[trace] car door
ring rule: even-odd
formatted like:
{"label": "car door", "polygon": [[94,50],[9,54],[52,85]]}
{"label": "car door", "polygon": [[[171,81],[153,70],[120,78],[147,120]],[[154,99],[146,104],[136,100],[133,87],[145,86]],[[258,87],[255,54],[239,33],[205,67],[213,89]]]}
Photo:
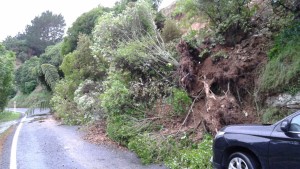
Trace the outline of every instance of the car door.
{"label": "car door", "polygon": [[279,123],[273,132],[272,131],[269,147],[269,163],[270,169],[300,169],[300,115],[298,115],[293,117],[289,120],[290,122],[289,128],[287,132],[283,132],[280,128],[280,124]]}

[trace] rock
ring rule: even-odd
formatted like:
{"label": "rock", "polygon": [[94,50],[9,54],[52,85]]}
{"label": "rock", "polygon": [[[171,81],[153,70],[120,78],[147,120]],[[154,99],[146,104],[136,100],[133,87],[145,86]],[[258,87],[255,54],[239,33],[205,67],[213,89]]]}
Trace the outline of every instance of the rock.
{"label": "rock", "polygon": [[281,94],[277,96],[273,96],[268,98],[266,101],[267,105],[274,107],[278,107],[292,109],[300,109],[300,92],[295,95],[287,94],[288,93]]}

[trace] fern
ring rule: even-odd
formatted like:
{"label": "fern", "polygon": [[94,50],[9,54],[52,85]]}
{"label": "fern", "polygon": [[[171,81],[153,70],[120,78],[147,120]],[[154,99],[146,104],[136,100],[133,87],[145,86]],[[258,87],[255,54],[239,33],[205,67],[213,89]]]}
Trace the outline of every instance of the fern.
{"label": "fern", "polygon": [[45,79],[48,85],[49,85],[52,90],[52,92],[54,88],[59,79],[59,75],[56,67],[50,64],[42,64],[41,67],[42,71],[45,76]]}

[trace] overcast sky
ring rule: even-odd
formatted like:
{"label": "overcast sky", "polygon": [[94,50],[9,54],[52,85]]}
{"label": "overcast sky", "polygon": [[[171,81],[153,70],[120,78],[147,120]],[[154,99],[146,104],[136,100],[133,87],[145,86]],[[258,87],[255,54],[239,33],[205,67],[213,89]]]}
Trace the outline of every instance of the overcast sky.
{"label": "overcast sky", "polygon": [[[38,16],[43,12],[47,10],[51,11],[55,14],[62,14],[65,20],[67,25],[66,29],[67,31],[67,27],[71,26],[74,21],[83,13],[88,11],[96,7],[100,4],[103,6],[112,7],[117,0],[6,0],[1,3],[0,10],[0,41],[4,40],[8,36],[15,36],[19,32],[23,32],[26,25],[30,24],[32,19],[36,16]],[[176,0],[163,0],[162,6],[165,6]]]}

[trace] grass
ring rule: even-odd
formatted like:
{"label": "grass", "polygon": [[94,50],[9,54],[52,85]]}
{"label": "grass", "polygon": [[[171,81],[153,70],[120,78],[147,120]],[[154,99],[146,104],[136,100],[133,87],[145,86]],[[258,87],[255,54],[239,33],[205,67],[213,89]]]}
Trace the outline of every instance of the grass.
{"label": "grass", "polygon": [[262,92],[269,92],[273,93],[284,92],[288,92],[292,94],[295,94],[300,91],[300,76],[299,78],[300,70],[300,39],[299,41],[300,35],[300,24],[298,23],[293,25],[282,32],[276,37],[274,46],[273,47],[268,54],[270,59],[265,68],[262,74],[260,87]]}
{"label": "grass", "polygon": [[21,114],[19,113],[12,112],[8,111],[3,111],[5,112],[1,112],[0,115],[0,122],[3,122],[12,121],[20,118]]}
{"label": "grass", "polygon": [[51,96],[51,93],[48,91],[41,89],[36,89],[30,94],[29,95],[23,94],[20,92],[18,92],[16,96],[8,102],[8,107],[14,107],[13,103],[14,103],[15,100],[17,104],[15,105],[19,108],[27,108],[31,107],[36,103],[40,102],[42,100],[50,100]]}

